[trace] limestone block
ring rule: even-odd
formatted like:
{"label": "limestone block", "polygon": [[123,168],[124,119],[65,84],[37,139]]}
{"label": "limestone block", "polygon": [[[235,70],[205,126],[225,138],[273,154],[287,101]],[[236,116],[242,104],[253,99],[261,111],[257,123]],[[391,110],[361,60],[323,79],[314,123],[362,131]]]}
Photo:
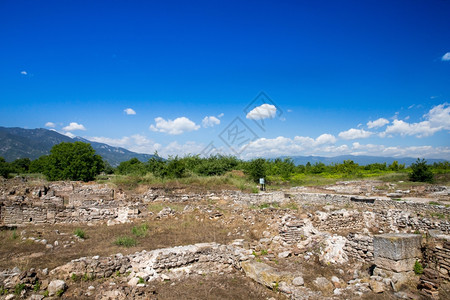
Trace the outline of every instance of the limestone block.
{"label": "limestone block", "polygon": [[373,239],[374,255],[376,260],[378,257],[385,258],[396,261],[401,260],[421,257],[421,235],[414,234],[394,233],[387,233],[389,234],[376,235]]}
{"label": "limestone block", "polygon": [[398,260],[394,260],[386,258],[380,257],[376,257],[374,261],[375,265],[380,268],[387,270],[390,270],[396,272],[404,272],[411,271],[413,270],[416,259],[417,258],[410,258]]}

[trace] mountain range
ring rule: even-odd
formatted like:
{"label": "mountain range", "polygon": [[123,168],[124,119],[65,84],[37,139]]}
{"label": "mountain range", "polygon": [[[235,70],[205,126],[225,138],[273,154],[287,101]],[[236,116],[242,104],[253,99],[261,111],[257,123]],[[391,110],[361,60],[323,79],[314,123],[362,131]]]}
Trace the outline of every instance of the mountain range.
{"label": "mountain range", "polygon": [[89,141],[80,137],[71,138],[52,130],[42,129],[26,129],[15,127],[12,128],[0,127],[0,156],[9,162],[19,158],[29,158],[32,160],[36,159],[43,155],[48,155],[53,146],[62,142],[71,142],[80,141],[90,143],[94,150],[113,167],[118,166],[121,162],[129,160],[132,158],[137,158],[141,161],[146,162],[155,155],[136,153],[123,148],[110,146],[106,144]]}
{"label": "mountain range", "polygon": [[[114,167],[119,165],[121,162],[136,158],[143,162],[147,161],[155,155],[136,153],[120,147],[114,147],[103,143],[93,142],[80,137],[71,138],[55,131],[41,128],[37,129],[27,129],[15,127],[11,128],[4,127],[0,127],[0,156],[9,162],[19,158],[29,158],[32,160],[36,159],[43,155],[47,155],[53,146],[62,142],[71,142],[80,141],[90,143],[94,150],[105,160]],[[395,160],[407,166],[416,161],[417,158],[405,157],[400,158],[396,157],[363,156],[345,155],[332,157],[312,156],[290,156],[296,165],[304,165],[308,162],[313,163],[321,162],[327,165],[334,163],[341,163],[345,160],[351,160],[361,165],[365,165],[375,163],[385,163],[390,164]],[[446,161],[442,159],[427,159],[427,163],[441,162]]]}

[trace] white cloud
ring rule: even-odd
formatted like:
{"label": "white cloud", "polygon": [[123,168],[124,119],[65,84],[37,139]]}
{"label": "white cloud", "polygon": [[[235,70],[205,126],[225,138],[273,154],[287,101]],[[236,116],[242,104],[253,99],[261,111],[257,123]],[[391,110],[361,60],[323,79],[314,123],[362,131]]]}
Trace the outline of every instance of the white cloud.
{"label": "white cloud", "polygon": [[256,107],[247,114],[245,118],[255,120],[260,120],[270,118],[274,118],[276,114],[276,107],[273,105],[267,104],[263,104],[260,106]]}
{"label": "white cloud", "polygon": [[64,131],[68,131],[81,130],[86,130],[86,128],[81,124],[79,124],[75,122],[71,122],[68,126],[64,127],[63,128]]}
{"label": "white cloud", "polygon": [[20,74],[25,75],[25,76],[28,75],[27,71],[23,70],[25,71],[21,71]]}
{"label": "white cloud", "polygon": [[171,135],[178,135],[187,132],[197,130],[201,127],[195,124],[194,122],[185,117],[180,117],[173,120],[166,120],[161,117],[157,117],[155,120],[156,125],[150,125],[149,129],[156,132],[160,132],[167,133]]}
{"label": "white cloud", "polygon": [[377,128],[382,127],[390,122],[386,119],[384,118],[380,118],[374,121],[369,121],[367,124],[368,128]]}
{"label": "white cloud", "polygon": [[363,138],[367,138],[373,134],[373,132],[367,131],[366,131],[363,129],[359,129],[351,128],[351,129],[339,133],[338,136],[343,139],[347,140]]}
{"label": "white cloud", "polygon": [[77,136],[70,132],[64,132],[66,133],[62,133],[65,135],[71,138],[73,138]]}
{"label": "white cloud", "polygon": [[334,144],[336,141],[336,137],[330,134],[323,134],[318,137],[317,137],[315,141],[315,145],[330,144]]}
{"label": "white cloud", "polygon": [[217,118],[213,116],[206,116],[202,121],[202,123],[203,127],[207,128],[208,127],[212,127],[220,124],[220,120]]}
{"label": "white cloud", "polygon": [[436,132],[442,129],[441,127],[432,127],[429,121],[424,121],[417,123],[409,123],[402,120],[394,120],[392,124],[386,128],[385,134],[399,134],[403,136],[410,136],[415,135],[418,137],[425,137],[433,135]]}
{"label": "white cloud", "polygon": [[220,113],[218,116],[218,118],[222,118],[224,115],[224,113]]}
{"label": "white cloud", "polygon": [[125,111],[124,112],[128,115],[136,115],[136,112],[131,108],[127,108],[123,110]]}
{"label": "white cloud", "polygon": [[52,122],[48,122],[44,125],[47,127],[54,128],[56,127],[56,124]]}
{"label": "white cloud", "polygon": [[450,61],[450,52],[448,52],[444,54],[441,59],[443,61]]}
{"label": "white cloud", "polygon": [[450,104],[448,103],[444,103],[439,105],[432,108],[424,117],[428,118],[432,127],[442,127],[443,129],[450,130]]}
{"label": "white cloud", "polygon": [[94,142],[104,143],[116,147],[121,147],[129,150],[134,152],[141,153],[152,154],[156,151],[159,151],[161,148],[161,144],[155,142],[140,134],[136,134],[131,136],[127,136],[117,139],[105,137],[84,137],[87,139]]}

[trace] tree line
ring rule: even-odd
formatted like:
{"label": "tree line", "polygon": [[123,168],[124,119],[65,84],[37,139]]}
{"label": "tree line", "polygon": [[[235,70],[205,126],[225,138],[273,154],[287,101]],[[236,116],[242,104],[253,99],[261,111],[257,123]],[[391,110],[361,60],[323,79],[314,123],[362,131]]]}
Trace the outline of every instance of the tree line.
{"label": "tree line", "polygon": [[[82,142],[64,143],[53,146],[49,155],[42,156],[34,161],[27,158],[21,158],[9,163],[0,157],[0,175],[6,178],[11,174],[36,173],[44,174],[48,180],[73,180],[90,181],[95,179],[98,174],[105,173],[110,174],[143,176],[151,172],[156,177],[172,179],[187,177],[192,175],[205,176],[219,176],[234,170],[240,170],[254,182],[258,182],[260,178],[277,178],[283,181],[288,181],[297,174],[316,175],[336,174],[345,177],[354,177],[366,173],[396,172],[405,170],[405,165],[395,161],[389,165],[385,163],[376,163],[364,165],[360,165],[351,160],[345,160],[341,163],[326,165],[320,162],[296,165],[291,158],[281,158],[271,159],[257,158],[249,161],[245,161],[233,156],[216,155],[204,158],[197,155],[188,155],[183,157],[171,156],[167,159],[160,158],[156,153],[148,162],[142,162],[135,158],[122,162],[116,168],[112,167],[97,154],[90,144]],[[433,181],[433,173],[450,173],[450,165],[448,161],[428,165],[425,160],[418,160],[410,166],[410,180],[429,182]]]}

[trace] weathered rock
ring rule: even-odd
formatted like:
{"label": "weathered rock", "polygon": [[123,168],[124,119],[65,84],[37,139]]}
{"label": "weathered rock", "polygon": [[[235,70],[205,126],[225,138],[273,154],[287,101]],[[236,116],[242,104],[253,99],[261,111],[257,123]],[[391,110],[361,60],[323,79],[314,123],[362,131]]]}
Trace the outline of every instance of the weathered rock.
{"label": "weathered rock", "polygon": [[284,252],[280,252],[278,255],[279,258],[287,258],[291,253],[291,251],[282,251]]}
{"label": "weathered rock", "polygon": [[378,281],[370,281],[370,287],[374,293],[380,293],[384,292],[385,288],[384,284]]}
{"label": "weathered rock", "polygon": [[62,280],[52,280],[48,286],[48,291],[50,296],[56,295],[60,290],[65,291],[67,287],[66,283]]}
{"label": "weathered rock", "polygon": [[392,233],[390,234],[376,235],[373,240],[374,252],[374,261],[377,266],[386,270],[391,270],[395,272],[404,272],[411,271],[417,258],[421,257],[421,235],[396,233]]}
{"label": "weathered rock", "polygon": [[375,260],[377,257],[381,257],[397,261],[403,259],[416,258],[421,256],[421,235],[414,234],[394,233],[387,234],[379,235],[374,236],[373,241]]}
{"label": "weathered rock", "polygon": [[280,272],[268,265],[260,262],[252,261],[245,261],[241,263],[241,266],[247,276],[251,278],[257,282],[266,286],[272,289],[276,283],[283,281],[288,282],[292,282],[292,275],[283,273]]}
{"label": "weathered rock", "polygon": [[295,277],[292,281],[292,284],[296,286],[302,286],[304,285],[304,281],[303,277],[299,276]]}
{"label": "weathered rock", "polygon": [[340,264],[348,262],[348,256],[344,250],[345,244],[346,246],[347,239],[341,236],[334,235],[334,236],[329,237],[324,241],[325,247],[321,253],[320,260],[325,263],[340,263]]}
{"label": "weathered rock", "polygon": [[323,292],[328,293],[332,293],[334,289],[334,287],[333,285],[327,278],[323,277],[318,277],[313,282],[317,289]]}

